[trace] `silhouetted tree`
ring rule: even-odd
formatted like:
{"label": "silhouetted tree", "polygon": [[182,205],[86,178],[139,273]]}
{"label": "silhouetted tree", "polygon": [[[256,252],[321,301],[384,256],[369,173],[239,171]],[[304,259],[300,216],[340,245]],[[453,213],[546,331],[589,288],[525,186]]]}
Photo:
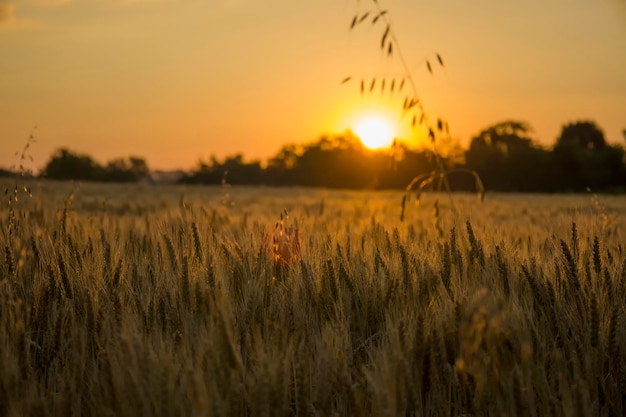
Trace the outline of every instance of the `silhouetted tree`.
{"label": "silhouetted tree", "polygon": [[120,158],[114,159],[110,161],[103,167],[95,161],[89,156],[75,153],[67,149],[63,148],[56,151],[42,171],[42,176],[52,179],[63,180],[97,181],[118,182],[135,182],[144,178],[148,175],[149,171],[148,165],[144,159],[137,157],[131,157],[126,159]]}
{"label": "silhouetted tree", "polygon": [[364,154],[364,147],[353,137],[343,136],[332,139],[325,137],[319,141],[305,147],[302,153],[296,160],[294,171],[299,185],[314,186],[322,186],[334,188],[364,188],[370,186],[372,181],[372,175],[368,173],[368,161]]}
{"label": "silhouetted tree", "polygon": [[256,185],[263,184],[264,175],[260,161],[244,162],[242,154],[226,157],[222,163],[215,156],[211,156],[209,164],[200,160],[198,167],[182,178],[179,182],[183,183],[204,184],[220,184],[225,181],[233,185]]}
{"label": "silhouetted tree", "polygon": [[570,148],[594,150],[602,149],[606,146],[606,142],[603,131],[592,121],[576,121],[578,122],[569,123],[563,126],[561,133],[556,142],[555,148]]}
{"label": "silhouetted tree", "polygon": [[487,190],[514,191],[553,191],[553,183],[549,168],[549,152],[534,145],[533,141],[529,136],[531,128],[526,122],[509,120],[492,125],[481,132],[471,140],[470,146],[466,154],[466,168],[477,171]]}
{"label": "silhouetted tree", "polygon": [[[431,151],[427,149],[422,149],[418,150],[409,148],[404,144],[400,143],[395,150],[396,154],[394,159],[382,153],[377,157],[376,188],[391,189],[403,189],[417,176],[431,172],[437,169],[437,160],[435,154]],[[443,159],[444,163],[448,163],[446,159]]]}
{"label": "silhouetted tree", "polygon": [[109,161],[104,170],[103,181],[118,182],[136,182],[146,177],[149,172],[148,165],[144,159],[136,157],[131,157],[127,159],[120,158]]}
{"label": "silhouetted tree", "polygon": [[102,180],[104,172],[102,167],[87,155],[81,155],[70,151],[67,149],[63,148],[58,150],[54,153],[42,172],[43,176],[51,179],[66,180],[80,180],[93,181]]}
{"label": "silhouetted tree", "polygon": [[3,177],[13,177],[18,175],[18,174],[10,170],[4,169],[5,168],[0,168],[0,178]]}
{"label": "silhouetted tree", "polygon": [[[506,120],[488,127],[472,138],[469,148],[460,159],[459,147],[451,143],[449,152],[439,154],[445,168],[452,170],[448,178],[452,190],[475,190],[475,178],[467,174],[470,169],[479,173],[486,190],[528,192],[584,191],[588,187],[595,191],[612,190],[625,190],[626,178],[625,152],[623,147],[608,145],[601,129],[589,121],[570,123],[565,125],[552,151],[538,147],[530,136],[531,128],[525,121]],[[373,151],[366,148],[350,131],[335,137],[326,136],[306,145],[285,144],[264,168],[260,161],[246,162],[242,153],[219,160],[213,156],[207,162],[202,161],[179,181],[185,183],[220,184],[224,180],[231,185],[255,185],[302,186],[361,189],[404,189],[414,178],[439,170],[437,155],[426,149],[412,149],[402,143],[397,144],[392,151]],[[123,182],[138,181],[150,173],[145,159],[136,157],[112,159],[103,167],[88,156],[74,153],[66,149],[60,149],[55,152],[42,172],[47,178]]]}
{"label": "silhouetted tree", "polygon": [[147,162],[144,158],[137,157],[132,155],[129,159],[131,170],[132,172],[138,180],[144,178],[148,175],[150,171]]}
{"label": "silhouetted tree", "polygon": [[244,162],[242,153],[236,155],[225,159],[225,160],[219,169],[224,173],[228,173],[226,179],[229,184],[237,185],[239,184],[254,185],[263,184],[263,171],[261,167],[261,162],[259,161]]}
{"label": "silhouetted tree", "polygon": [[266,172],[266,178],[269,184],[278,185],[294,185],[317,186],[336,188],[368,188],[372,189],[389,188],[401,189],[405,187],[415,175],[436,169],[436,160],[434,154],[427,150],[412,150],[401,144],[397,146],[395,154],[401,154],[401,158],[395,158],[389,151],[373,151],[365,148],[350,131],[336,137],[322,137],[318,141],[303,146],[287,145],[280,150],[277,155],[269,160]]}
{"label": "silhouetted tree", "polygon": [[265,177],[268,184],[277,185],[293,185],[297,183],[292,174],[298,158],[302,151],[300,146],[289,144],[283,146],[275,156],[269,159],[265,171]]}
{"label": "silhouetted tree", "polygon": [[623,161],[624,151],[621,147],[608,145],[605,139],[603,131],[592,121],[579,121],[564,125],[553,150],[553,157],[555,168],[558,174],[558,183],[563,190],[582,191],[589,188],[595,191],[624,185],[624,166]]}

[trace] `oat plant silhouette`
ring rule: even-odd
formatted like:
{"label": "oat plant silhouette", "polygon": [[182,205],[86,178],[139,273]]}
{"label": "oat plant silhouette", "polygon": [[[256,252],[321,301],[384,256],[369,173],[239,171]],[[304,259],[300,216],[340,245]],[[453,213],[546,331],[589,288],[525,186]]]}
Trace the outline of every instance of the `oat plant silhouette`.
{"label": "oat plant silhouette", "polygon": [[20,226],[21,217],[18,212],[16,207],[21,195],[32,197],[32,193],[30,188],[26,183],[25,178],[31,175],[31,170],[26,167],[27,160],[32,162],[33,158],[30,154],[30,150],[33,144],[36,143],[35,133],[37,125],[31,131],[25,144],[21,151],[15,152],[15,157],[19,157],[19,162],[8,168],[12,172],[16,172],[14,188],[4,187],[4,194],[6,199],[8,210],[8,215],[5,230],[9,237],[13,237],[17,228]]}
{"label": "oat plant silhouette", "polygon": [[[447,167],[438,147],[438,142],[445,137],[450,138],[449,122],[441,117],[431,118],[427,112],[424,104],[419,96],[413,73],[406,60],[390,19],[388,10],[382,7],[379,0],[370,0],[372,4],[371,8],[362,12],[358,10],[352,18],[350,25],[350,31],[366,23],[383,28],[379,47],[389,59],[397,58],[400,63],[402,70],[399,76],[390,76],[375,74],[369,78],[365,76],[355,80],[353,76],[345,77],[340,83],[345,84],[353,80],[358,81],[361,95],[367,91],[372,92],[378,87],[381,94],[388,92],[397,96],[402,102],[402,114],[410,117],[412,130],[421,129],[425,131],[437,164],[437,169],[428,173],[417,175],[405,188],[406,194],[403,198],[403,215],[405,205],[409,198],[411,191],[415,190],[418,203],[423,191],[444,191],[449,196],[453,210],[457,212],[452,196],[452,191],[447,177],[452,174],[466,174],[472,176],[475,182],[475,189],[481,201],[484,199],[485,190],[481,179],[477,172],[471,169]],[[424,58],[425,69],[432,75],[437,68],[445,69],[444,60],[438,52],[433,52]],[[395,140],[391,149],[395,150],[399,145]],[[357,0],[358,9],[362,1]]]}

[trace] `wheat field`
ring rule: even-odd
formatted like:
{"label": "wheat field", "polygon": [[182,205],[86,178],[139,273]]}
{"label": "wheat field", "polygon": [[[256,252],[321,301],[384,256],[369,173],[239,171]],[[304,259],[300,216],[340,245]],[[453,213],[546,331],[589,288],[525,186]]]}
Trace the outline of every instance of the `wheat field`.
{"label": "wheat field", "polygon": [[162,187],[36,182],[25,184],[5,181],[6,194],[0,217],[0,416],[626,416],[626,197],[584,195],[568,196],[488,194],[482,203],[473,195],[428,194],[408,199],[402,221],[402,192],[222,187]]}

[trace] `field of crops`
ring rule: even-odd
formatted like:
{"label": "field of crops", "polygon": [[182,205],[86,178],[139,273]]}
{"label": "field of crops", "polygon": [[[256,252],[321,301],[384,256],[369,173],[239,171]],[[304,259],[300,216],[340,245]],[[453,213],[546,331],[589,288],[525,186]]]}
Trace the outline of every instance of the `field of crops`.
{"label": "field of crops", "polygon": [[419,205],[412,194],[401,222],[403,193],[231,187],[162,187],[29,182],[32,198],[13,182],[5,182],[6,194],[0,215],[0,416],[493,416],[625,416],[626,404],[626,197],[582,195],[570,196],[488,194],[482,204],[474,194],[452,195],[423,194]]}

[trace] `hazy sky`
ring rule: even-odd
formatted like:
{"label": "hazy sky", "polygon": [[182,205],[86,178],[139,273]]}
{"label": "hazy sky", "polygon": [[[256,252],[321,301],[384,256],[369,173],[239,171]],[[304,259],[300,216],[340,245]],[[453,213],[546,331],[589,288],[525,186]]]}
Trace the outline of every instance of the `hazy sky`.
{"label": "hazy sky", "polygon": [[[33,168],[43,167],[51,153],[60,146],[91,155],[101,162],[116,157],[135,155],[146,157],[152,168],[191,168],[199,159],[242,152],[248,158],[264,159],[276,153],[282,144],[317,140],[322,134],[344,131],[359,115],[377,108],[399,121],[402,98],[376,94],[360,97],[358,83],[339,84],[343,78],[398,74],[401,69],[397,59],[388,60],[379,49],[383,26],[367,23],[348,31],[353,14],[373,9],[371,0],[105,0],[0,0],[0,167],[16,163],[14,153],[23,147],[33,126],[38,125]],[[535,128],[534,137],[547,146],[554,142],[563,123],[583,118],[597,121],[611,143],[623,142],[621,131],[626,128],[626,0],[378,0],[389,12],[395,32],[427,111],[432,117],[443,116],[449,121],[452,135],[466,144],[470,137],[488,125],[509,118],[526,120]],[[424,60],[436,51],[445,59],[445,70],[428,74]]]}

